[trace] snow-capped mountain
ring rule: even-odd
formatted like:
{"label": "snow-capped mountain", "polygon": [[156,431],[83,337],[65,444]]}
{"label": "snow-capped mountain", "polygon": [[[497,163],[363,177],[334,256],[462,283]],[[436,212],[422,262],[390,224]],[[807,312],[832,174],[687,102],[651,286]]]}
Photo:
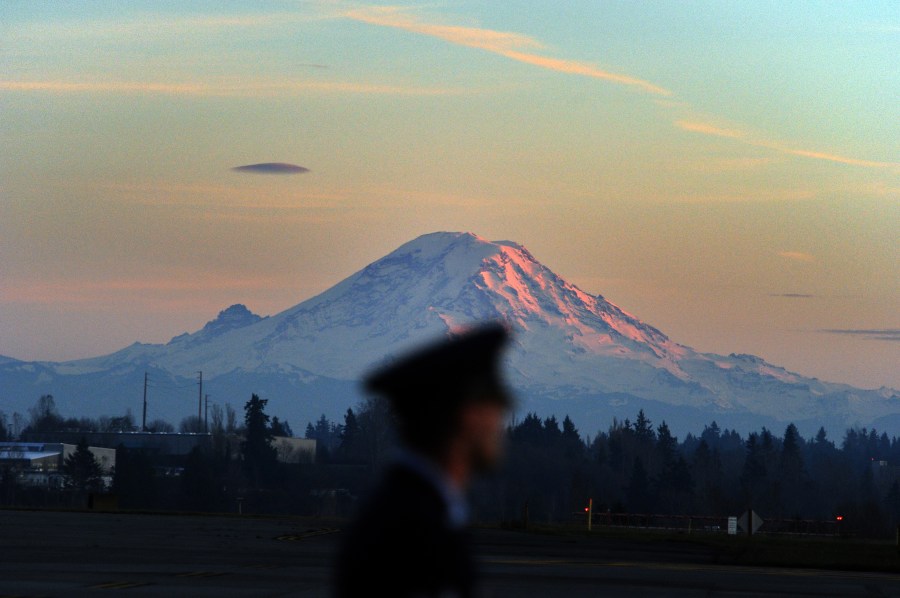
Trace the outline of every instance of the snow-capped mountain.
{"label": "snow-capped mountain", "polygon": [[177,336],[165,345],[136,344],[108,356],[56,364],[0,361],[0,398],[17,397],[30,406],[41,393],[52,392],[66,412],[121,412],[126,404],[136,408],[144,371],[149,371],[161,390],[184,389],[184,405],[170,406],[172,420],[197,412],[188,406],[191,381],[198,371],[204,371],[205,387],[215,400],[241,406],[253,391],[270,400],[271,411],[300,425],[324,412],[334,418],[359,400],[356,382],[364,372],[388,357],[461,326],[487,320],[504,320],[514,333],[514,343],[507,355],[508,378],[520,396],[523,410],[570,416],[586,431],[607,426],[612,416],[631,417],[642,407],[656,421],[666,419],[675,430],[697,431],[714,419],[721,425],[744,429],[763,425],[776,426],[793,421],[809,434],[822,425],[839,432],[848,425],[890,425],[900,422],[900,396],[893,389],[863,390],[797,375],[752,356],[702,354],[680,344],[601,297],[590,295],[557,276],[520,245],[507,241],[491,242],[469,233],[432,233],[413,240],[321,294],[277,315],[262,318],[241,305],[230,306],[196,333]]}

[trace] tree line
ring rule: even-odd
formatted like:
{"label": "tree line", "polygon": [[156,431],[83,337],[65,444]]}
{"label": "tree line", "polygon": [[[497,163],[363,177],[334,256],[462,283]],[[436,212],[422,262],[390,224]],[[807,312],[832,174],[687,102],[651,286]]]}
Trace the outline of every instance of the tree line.
{"label": "tree line", "polygon": [[[849,428],[837,443],[823,429],[807,440],[789,423],[780,434],[766,428],[744,435],[711,423],[679,440],[663,420],[656,425],[642,409],[633,420],[612,420],[608,428],[592,436],[582,435],[571,418],[541,417],[531,412],[507,426],[507,457],[499,472],[478,482],[471,495],[474,516],[485,523],[520,519],[526,504],[531,521],[570,521],[592,498],[595,512],[712,516],[738,515],[750,507],[765,518],[831,520],[840,515],[859,532],[874,535],[890,533],[900,521],[900,439],[866,428]],[[381,399],[369,399],[346,411],[341,422],[330,421],[325,415],[306,426],[305,437],[317,440],[316,464],[279,463],[271,438],[290,434],[290,425],[265,412],[267,401],[254,395],[245,405],[243,422],[237,422],[234,412],[222,412],[212,420],[210,446],[183,457],[161,457],[119,448],[113,486],[122,507],[233,511],[238,503],[248,511],[348,515],[355,500],[365,494],[381,467],[389,461],[395,442],[389,409]],[[45,430],[52,422],[69,428],[71,420],[63,420],[44,396],[33,409],[26,430]],[[94,423],[113,422],[117,418],[102,418]]]}
{"label": "tree line", "polygon": [[[613,420],[606,430],[584,437],[567,415],[560,422],[555,415],[543,418],[532,412],[507,427],[507,457],[499,472],[478,482],[472,496],[474,515],[485,522],[514,521],[521,517],[526,504],[531,521],[559,522],[581,515],[590,498],[596,512],[702,516],[737,516],[750,508],[769,520],[833,520],[840,515],[856,532],[872,535],[892,534],[900,522],[900,439],[868,428],[849,428],[837,445],[822,427],[814,437],[805,439],[791,422],[780,435],[766,428],[744,435],[712,422],[678,440],[664,420],[655,425],[642,409],[633,420]],[[379,438],[378,424],[391,416],[377,400],[367,402],[356,412],[349,409],[342,425],[323,418],[307,428],[308,438],[331,437],[335,448],[322,457],[333,462],[353,462],[375,466],[385,461],[390,439]]]}

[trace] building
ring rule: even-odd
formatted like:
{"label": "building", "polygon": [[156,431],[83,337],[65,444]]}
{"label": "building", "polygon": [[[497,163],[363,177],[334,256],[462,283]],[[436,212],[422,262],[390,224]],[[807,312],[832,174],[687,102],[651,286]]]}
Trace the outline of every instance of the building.
{"label": "building", "polygon": [[317,441],[312,439],[275,436],[272,441],[272,446],[276,447],[278,461],[285,463],[306,463],[311,464],[315,463]]}
{"label": "building", "polygon": [[78,443],[83,437],[90,446],[102,447],[112,449],[122,446],[130,450],[137,450],[160,455],[187,455],[196,447],[207,449],[211,447],[211,434],[205,433],[165,433],[143,432],[78,432],[52,432],[29,434],[28,440],[51,442]]}
{"label": "building", "polygon": [[[33,442],[8,442],[0,444],[0,469],[8,468],[17,472],[22,483],[33,486],[52,487],[60,487],[64,478],[62,471],[66,459],[77,450],[76,444]],[[116,449],[88,446],[89,449],[99,463],[103,472],[104,480],[108,486],[116,461]]]}

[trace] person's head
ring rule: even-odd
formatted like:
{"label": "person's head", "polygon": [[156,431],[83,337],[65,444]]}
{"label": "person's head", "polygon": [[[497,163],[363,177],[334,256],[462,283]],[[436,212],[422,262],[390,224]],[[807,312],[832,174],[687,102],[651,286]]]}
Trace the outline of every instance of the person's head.
{"label": "person's head", "polygon": [[400,438],[407,446],[440,462],[450,453],[465,459],[475,471],[486,469],[498,462],[501,455],[505,420],[512,401],[500,378],[499,369],[500,351],[509,339],[506,329],[498,324],[488,324],[467,330],[413,352],[368,376],[365,381],[367,390],[386,396],[394,412]]}
{"label": "person's head", "polygon": [[490,470],[497,466],[503,456],[505,424],[508,411],[508,406],[495,402],[472,402],[462,407],[458,415],[456,429],[450,440],[448,450],[455,451],[464,459],[473,472],[481,472]]}

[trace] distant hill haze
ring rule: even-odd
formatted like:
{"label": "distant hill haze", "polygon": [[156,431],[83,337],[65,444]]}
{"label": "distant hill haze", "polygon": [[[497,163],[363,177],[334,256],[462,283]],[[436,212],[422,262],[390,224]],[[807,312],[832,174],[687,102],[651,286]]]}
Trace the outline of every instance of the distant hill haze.
{"label": "distant hill haze", "polygon": [[252,392],[270,400],[269,411],[299,429],[323,413],[334,420],[360,400],[358,380],[367,370],[417,344],[484,320],[502,320],[515,337],[506,357],[507,378],[519,398],[519,412],[536,411],[542,416],[569,414],[584,433],[607,428],[613,418],[633,418],[640,408],[656,423],[665,420],[676,433],[699,432],[710,422],[744,431],[765,426],[778,430],[793,421],[808,436],[822,426],[837,436],[848,426],[867,426],[900,433],[900,397],[895,389],[864,390],[798,375],[753,356],[703,354],[676,342],[602,297],[586,293],[553,273],[519,244],[508,241],[488,241],[470,233],[437,232],[412,240],[321,294],[271,317],[259,317],[242,305],[231,306],[195,333],[178,336],[166,344],[137,344],[103,357],[59,363],[33,363],[0,359],[0,410],[25,413],[41,394],[53,394],[64,416],[140,413],[144,373],[149,372],[149,419],[164,418],[176,424],[184,417],[197,414],[197,372],[203,371],[204,390],[215,404],[231,403],[239,411]]}

